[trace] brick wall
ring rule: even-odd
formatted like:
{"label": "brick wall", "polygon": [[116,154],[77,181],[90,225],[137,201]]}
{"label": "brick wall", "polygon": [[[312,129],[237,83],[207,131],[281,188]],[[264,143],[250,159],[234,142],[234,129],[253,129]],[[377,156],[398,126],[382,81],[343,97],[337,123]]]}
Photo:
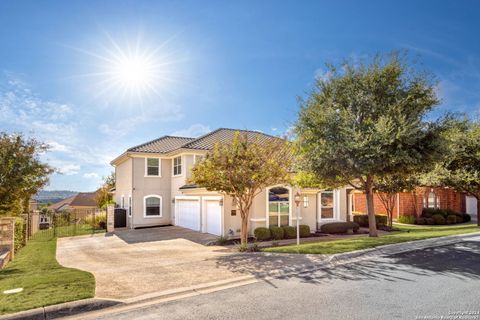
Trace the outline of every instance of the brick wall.
{"label": "brick wall", "polygon": [[[393,218],[398,218],[398,213],[401,215],[417,215],[421,214],[424,204],[424,200],[431,191],[435,193],[439,202],[440,208],[445,209],[451,209],[460,212],[466,212],[465,194],[460,193],[448,188],[435,188],[423,187],[418,189],[414,192],[403,192],[398,194],[397,203],[394,209]],[[357,212],[366,213],[366,201],[364,193],[355,192],[353,195],[353,211]],[[374,207],[376,213],[387,213],[377,193],[374,196]]]}

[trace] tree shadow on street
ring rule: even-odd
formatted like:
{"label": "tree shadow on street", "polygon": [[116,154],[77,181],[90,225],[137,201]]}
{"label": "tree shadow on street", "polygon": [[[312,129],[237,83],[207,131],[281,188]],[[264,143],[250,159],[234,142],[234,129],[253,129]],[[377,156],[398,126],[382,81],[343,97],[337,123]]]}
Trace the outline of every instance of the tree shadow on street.
{"label": "tree shadow on street", "polygon": [[473,279],[480,279],[480,242],[468,241],[457,244],[436,247],[369,259],[359,260],[345,264],[323,263],[326,256],[318,255],[258,253],[248,253],[225,256],[217,258],[217,266],[227,268],[231,271],[246,274],[250,274],[260,278],[270,277],[278,279],[295,279],[313,284],[319,284],[333,280],[356,281],[364,280],[387,281],[414,281],[407,275],[418,276],[429,276],[436,274],[468,280]]}

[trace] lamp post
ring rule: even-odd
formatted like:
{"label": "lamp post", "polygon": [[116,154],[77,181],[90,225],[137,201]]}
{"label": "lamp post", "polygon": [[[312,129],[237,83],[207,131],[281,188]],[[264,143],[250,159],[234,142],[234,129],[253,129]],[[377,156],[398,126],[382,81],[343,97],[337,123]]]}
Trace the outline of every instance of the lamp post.
{"label": "lamp post", "polygon": [[296,206],[296,223],[297,241],[297,247],[300,243],[300,239],[299,226],[299,207],[301,200],[300,193],[297,191],[294,197],[294,199]]}

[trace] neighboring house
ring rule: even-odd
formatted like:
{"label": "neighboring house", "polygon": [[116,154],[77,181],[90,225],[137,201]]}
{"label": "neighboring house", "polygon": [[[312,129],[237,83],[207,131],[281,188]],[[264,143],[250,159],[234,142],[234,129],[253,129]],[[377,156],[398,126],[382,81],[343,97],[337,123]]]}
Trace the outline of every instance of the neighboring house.
{"label": "neighboring house", "polygon": [[[131,148],[110,162],[115,168],[116,185],[114,199],[117,205],[127,210],[127,226],[131,228],[171,224],[216,235],[231,236],[239,236],[241,220],[237,206],[231,197],[217,192],[211,192],[203,188],[188,183],[191,173],[191,168],[211,150],[217,142],[228,142],[233,139],[235,132],[239,131],[246,134],[253,139],[259,135],[265,141],[275,138],[259,132],[221,128],[197,138],[165,136]],[[309,225],[313,233],[321,223],[347,220],[349,193],[351,189],[343,188],[329,191],[317,189],[297,189],[290,186],[279,185],[269,187],[255,198],[250,213],[250,234],[258,226],[271,226],[296,225],[295,203],[293,197],[298,190],[301,194],[302,202],[299,206],[301,223]]]}
{"label": "neighboring house", "polygon": [[[450,209],[459,212],[468,213],[472,215],[476,215],[476,202],[475,198],[466,196],[466,194],[458,192],[450,188],[443,188],[421,187],[414,192],[405,192],[397,193],[396,204],[393,213],[393,219],[397,218],[401,215],[421,215],[423,208],[433,208]],[[352,208],[352,212],[357,213],[366,213],[366,202],[365,195],[360,192],[353,192],[351,198]],[[376,213],[385,214],[386,210],[378,195],[374,194],[374,205]]]}
{"label": "neighboring house", "polygon": [[96,199],[95,201],[96,196],[96,192],[83,192],[67,198],[49,206],[48,205],[48,209],[52,210],[55,212],[62,212],[66,210],[91,210],[97,208]]}

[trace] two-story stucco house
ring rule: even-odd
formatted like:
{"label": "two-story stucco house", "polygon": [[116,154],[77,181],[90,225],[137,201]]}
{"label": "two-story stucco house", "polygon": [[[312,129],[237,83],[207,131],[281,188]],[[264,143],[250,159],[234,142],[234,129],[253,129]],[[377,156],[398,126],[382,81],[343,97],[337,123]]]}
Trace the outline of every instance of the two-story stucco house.
{"label": "two-story stucco house", "polygon": [[[254,139],[259,135],[267,139],[274,137],[258,132],[221,128],[197,138],[165,136],[131,148],[126,151],[111,162],[115,169],[116,180],[115,199],[117,205],[127,210],[127,227],[132,228],[170,224],[212,234],[235,237],[239,235],[241,223],[240,215],[232,198],[221,193],[208,191],[203,188],[188,183],[192,166],[210,151],[217,142],[229,142],[238,130]],[[299,209],[300,223],[309,225],[313,233],[320,224],[333,221],[345,221],[347,218],[350,189],[345,188],[334,190],[304,189],[296,189],[290,186],[279,185],[269,187],[256,197],[250,213],[250,233],[258,226],[273,226],[296,225],[296,207],[293,198],[297,191],[301,194],[301,203]]]}

